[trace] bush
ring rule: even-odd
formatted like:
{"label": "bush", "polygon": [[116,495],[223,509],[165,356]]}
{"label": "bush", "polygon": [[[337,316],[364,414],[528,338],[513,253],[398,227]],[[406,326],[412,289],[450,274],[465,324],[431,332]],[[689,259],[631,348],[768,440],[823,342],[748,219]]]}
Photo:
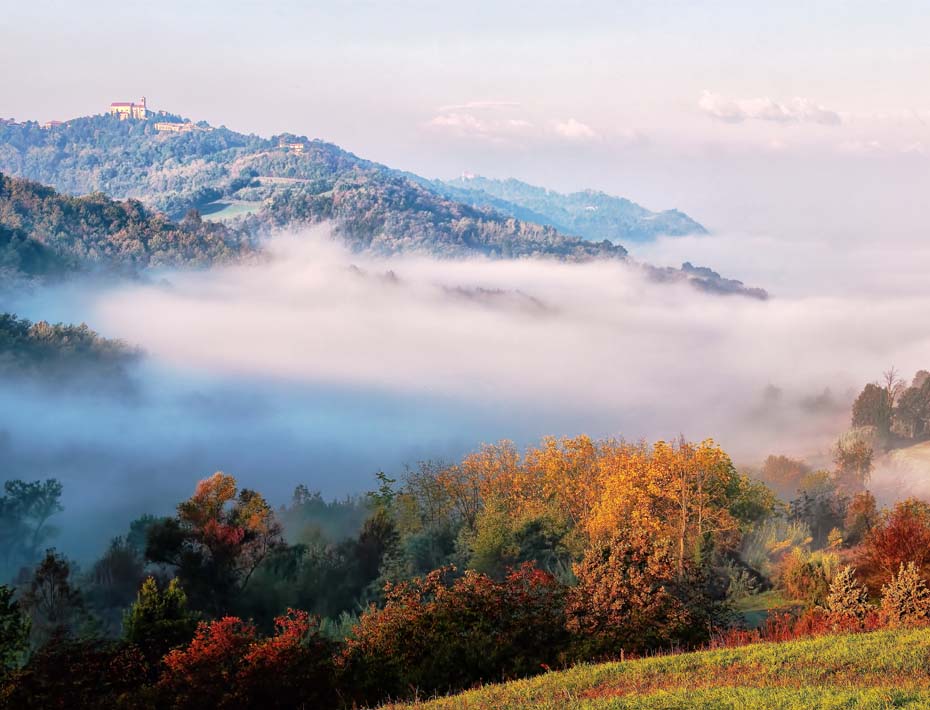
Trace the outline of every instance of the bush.
{"label": "bush", "polygon": [[347,641],[343,657],[345,686],[358,702],[369,703],[417,692],[429,694],[464,688],[480,682],[531,675],[564,662],[570,638],[566,630],[564,588],[549,574],[526,564],[508,573],[502,582],[471,570],[453,581],[454,567],[437,570],[424,577],[386,588],[387,601],[383,608],[369,607]]}
{"label": "bush", "polygon": [[793,549],[782,561],[780,572],[781,584],[791,597],[804,601],[809,607],[825,603],[830,585],[839,563],[839,558],[833,553],[819,551],[811,553],[799,547]]}
{"label": "bush", "polygon": [[678,645],[691,646],[708,641],[709,626],[722,618],[723,606],[708,595],[706,583],[697,569],[688,564],[679,575],[676,560],[666,545],[657,545],[643,533],[618,533],[609,542],[591,547],[580,564],[574,568],[579,583],[571,591],[568,613],[570,630],[579,635],[583,657],[618,656],[623,652],[637,654]]}
{"label": "bush", "polygon": [[863,620],[870,609],[867,589],[856,580],[854,568],[848,565],[842,568],[833,578],[826,599],[826,609],[830,615],[837,619],[852,619]]}
{"label": "bush", "polygon": [[906,566],[902,563],[897,574],[882,589],[881,609],[890,626],[915,625],[927,622],[930,618],[930,593],[924,580],[921,576],[918,567],[913,562],[909,562]]}

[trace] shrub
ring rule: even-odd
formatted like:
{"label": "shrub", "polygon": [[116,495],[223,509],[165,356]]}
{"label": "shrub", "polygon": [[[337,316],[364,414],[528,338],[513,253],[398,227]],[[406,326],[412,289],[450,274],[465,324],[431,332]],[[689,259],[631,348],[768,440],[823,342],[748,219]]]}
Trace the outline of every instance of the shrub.
{"label": "shrub", "polygon": [[180,586],[177,579],[172,579],[164,590],[159,590],[156,581],[153,577],[148,577],[143,583],[135,601],[123,618],[124,639],[137,645],[151,662],[155,662],[172,649],[190,642],[196,629],[197,623],[196,616],[188,611],[186,596]]}
{"label": "shrub", "polygon": [[842,568],[833,578],[826,599],[826,609],[832,617],[838,620],[843,619],[850,619],[863,620],[870,609],[867,589],[856,580],[854,568],[848,565]]}
{"label": "shrub", "polygon": [[723,608],[707,594],[705,581],[693,566],[686,566],[682,575],[678,573],[676,560],[666,545],[657,544],[643,533],[618,533],[609,542],[590,548],[581,563],[574,568],[579,583],[572,589],[568,611],[569,629],[579,635],[583,656],[619,656],[621,652],[638,653],[680,645],[695,645],[707,641],[711,623],[719,619]]}
{"label": "shrub", "polygon": [[871,589],[876,590],[889,581],[902,565],[913,562],[920,573],[926,574],[930,566],[930,505],[914,499],[898,502],[890,513],[884,514],[880,522],[867,534],[860,553],[859,567],[863,570]]}
{"label": "shrub", "polygon": [[37,708],[66,710],[70,708],[100,708],[143,707],[137,693],[143,687],[147,673],[146,661],[140,651],[132,645],[111,642],[98,638],[75,640],[57,634],[31,656],[27,664],[21,669],[13,672],[2,695],[8,708]]}
{"label": "shrub", "polygon": [[254,626],[233,616],[210,622],[202,622],[188,647],[171,651],[164,659],[164,669],[156,689],[165,706],[179,709],[260,707],[265,708],[326,707],[335,703],[332,645],[310,629],[319,627],[306,612],[289,610],[286,614],[275,619],[275,635],[267,638],[259,637]]}
{"label": "shrub", "polygon": [[802,600],[809,606],[814,606],[825,602],[831,582],[839,563],[838,557],[833,553],[819,551],[811,553],[801,548],[795,548],[782,561],[780,572],[781,584],[789,595],[796,599]]}
{"label": "shrub", "polygon": [[386,587],[387,602],[383,608],[370,607],[361,617],[346,645],[343,657],[344,684],[358,701],[369,703],[410,694],[412,690],[427,693],[465,688],[481,681],[531,675],[563,662],[570,638],[565,628],[564,588],[549,574],[526,564],[509,572],[501,582],[471,570],[453,581],[454,567],[437,570],[422,578]]}
{"label": "shrub", "polygon": [[887,620],[888,624],[892,626],[913,625],[927,622],[930,618],[930,592],[915,563],[909,562],[906,566],[902,563],[897,574],[882,589],[881,609]]}

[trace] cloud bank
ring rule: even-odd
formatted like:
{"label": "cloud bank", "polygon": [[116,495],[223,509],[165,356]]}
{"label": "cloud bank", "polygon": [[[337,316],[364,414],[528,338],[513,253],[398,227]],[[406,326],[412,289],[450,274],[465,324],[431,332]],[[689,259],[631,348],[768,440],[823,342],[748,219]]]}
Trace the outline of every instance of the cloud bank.
{"label": "cloud bank", "polygon": [[840,114],[806,98],[796,97],[784,102],[777,101],[769,97],[733,99],[705,90],[698,102],[698,106],[704,113],[724,122],[736,123],[752,120],[766,121],[780,123],[810,123],[826,125],[840,125],[843,121]]}

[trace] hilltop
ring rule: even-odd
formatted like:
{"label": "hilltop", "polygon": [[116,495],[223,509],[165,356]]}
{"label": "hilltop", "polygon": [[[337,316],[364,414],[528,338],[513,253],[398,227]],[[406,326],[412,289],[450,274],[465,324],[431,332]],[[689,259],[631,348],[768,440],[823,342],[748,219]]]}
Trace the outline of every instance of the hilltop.
{"label": "hilltop", "polygon": [[[629,260],[625,247],[610,239],[618,234],[641,235],[650,223],[658,233],[700,231],[704,228],[680,213],[652,213],[630,202],[593,193],[579,193],[605,205],[601,219],[611,237],[592,242],[593,231],[571,231],[583,224],[582,214],[573,222],[563,215],[557,220],[513,202],[476,199],[476,189],[462,195],[460,188],[405,173],[359,157],[333,144],[287,133],[263,138],[163,114],[160,121],[125,119],[112,114],[84,117],[54,124],[0,122],[0,172],[34,182],[18,184],[17,191],[37,194],[31,203],[67,206],[44,210],[42,219],[26,218],[21,208],[10,204],[10,181],[0,201],[0,267],[32,274],[65,272],[88,260],[106,266],[203,265],[234,258],[260,247],[262,239],[276,232],[325,222],[350,249],[384,255],[415,253],[437,257],[546,258],[574,261],[598,259]],[[647,278],[662,282],[684,282],[704,292],[766,298],[767,293],[703,267],[660,268],[635,263]],[[88,212],[107,217],[88,223],[83,222]],[[62,193],[54,196],[38,182]],[[627,222],[610,220],[622,212]],[[490,189],[491,181],[476,183]],[[21,215],[10,221],[10,211]]]}
{"label": "hilltop", "polygon": [[493,208],[519,218],[549,225],[565,233],[578,234],[592,241],[604,240],[641,242],[650,240],[661,235],[670,236],[699,235],[708,233],[706,228],[679,210],[651,211],[627,199],[592,190],[564,194],[513,179],[495,180],[477,176],[464,176],[455,180],[433,183],[436,189],[450,197],[470,205]]}
{"label": "hilltop", "polygon": [[739,708],[872,708],[903,707],[924,708],[930,706],[930,675],[925,660],[930,648],[930,628],[831,636],[781,643],[764,643],[730,649],[698,652],[595,665],[583,665],[529,679],[485,687],[457,695],[425,702],[384,706],[393,710],[505,710],[531,708],[550,710],[574,708],[648,709]]}
{"label": "hilltop", "polygon": [[594,243],[580,237],[563,234],[550,226],[523,221],[493,210],[469,206],[447,198],[385,166],[358,157],[334,145],[288,134],[266,139],[221,128],[175,133],[160,133],[155,122],[106,116],[81,117],[47,130],[32,122],[0,125],[0,171],[37,181],[74,195],[102,192],[114,199],[136,199],[176,220],[195,208],[208,218],[221,220],[234,211],[238,223],[253,236],[278,228],[332,221],[335,231],[354,248],[386,253],[419,251],[441,256],[483,256],[498,257],[549,256],[568,259],[625,258],[625,248],[608,242]]}

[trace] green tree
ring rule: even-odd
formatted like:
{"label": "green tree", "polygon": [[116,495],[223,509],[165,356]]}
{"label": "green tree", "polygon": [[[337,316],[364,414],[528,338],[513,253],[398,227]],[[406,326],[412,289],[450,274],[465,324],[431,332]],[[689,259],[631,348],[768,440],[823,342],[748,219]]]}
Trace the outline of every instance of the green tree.
{"label": "green tree", "polygon": [[160,589],[154,577],[150,576],[143,582],[135,602],[125,613],[123,619],[123,638],[139,647],[150,663],[154,663],[170,650],[188,644],[193,637],[199,617],[188,609],[186,596],[177,579],[172,579],[164,589]]}

